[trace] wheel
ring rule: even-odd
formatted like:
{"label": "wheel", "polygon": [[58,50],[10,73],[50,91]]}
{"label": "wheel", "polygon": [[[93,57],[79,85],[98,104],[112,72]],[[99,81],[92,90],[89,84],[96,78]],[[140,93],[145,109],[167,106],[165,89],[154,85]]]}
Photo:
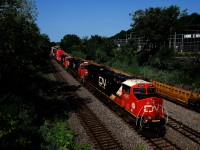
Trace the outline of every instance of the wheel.
{"label": "wheel", "polygon": [[116,112],[118,116],[122,117],[123,115],[123,113],[121,109],[118,109]]}
{"label": "wheel", "polygon": [[195,110],[198,112],[200,112],[200,100],[196,100]]}
{"label": "wheel", "polygon": [[127,115],[123,115],[123,120],[124,118],[125,122],[130,123],[130,120],[128,116]]}
{"label": "wheel", "polygon": [[158,134],[160,138],[161,137],[164,137],[166,133],[166,128],[164,127],[160,129]]}
{"label": "wheel", "polygon": [[195,107],[195,100],[193,99],[189,99],[189,108],[193,109],[194,111]]}

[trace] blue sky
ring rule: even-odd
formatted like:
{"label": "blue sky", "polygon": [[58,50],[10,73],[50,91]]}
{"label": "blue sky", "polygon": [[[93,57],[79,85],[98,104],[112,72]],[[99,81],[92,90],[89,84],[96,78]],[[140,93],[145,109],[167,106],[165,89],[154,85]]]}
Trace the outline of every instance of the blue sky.
{"label": "blue sky", "polygon": [[140,9],[144,10],[150,7],[168,7],[172,5],[176,5],[182,10],[186,9],[189,14],[194,13],[192,12],[200,13],[200,0],[35,0],[37,8],[38,14],[37,20],[36,22],[40,28],[41,32],[48,35],[51,41],[58,42],[67,34],[75,34],[81,38],[88,36],[95,35],[110,37],[118,33],[122,30],[127,30],[131,28],[130,25],[132,22],[131,18],[128,13],[133,13]]}

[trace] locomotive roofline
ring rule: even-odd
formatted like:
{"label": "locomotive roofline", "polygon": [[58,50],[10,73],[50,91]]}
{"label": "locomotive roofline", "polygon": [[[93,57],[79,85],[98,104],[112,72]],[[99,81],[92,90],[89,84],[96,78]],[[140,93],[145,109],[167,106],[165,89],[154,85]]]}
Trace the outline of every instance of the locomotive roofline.
{"label": "locomotive roofline", "polygon": [[125,81],[121,84],[127,85],[127,86],[131,87],[137,84],[151,84],[151,83],[144,80],[138,79],[129,79]]}

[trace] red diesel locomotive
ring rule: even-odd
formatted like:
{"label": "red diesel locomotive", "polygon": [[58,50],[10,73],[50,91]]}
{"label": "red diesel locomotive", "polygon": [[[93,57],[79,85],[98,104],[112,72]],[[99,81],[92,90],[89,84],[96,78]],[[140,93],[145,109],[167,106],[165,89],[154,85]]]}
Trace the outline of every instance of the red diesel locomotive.
{"label": "red diesel locomotive", "polygon": [[110,98],[110,101],[114,102],[119,107],[126,112],[125,115],[131,116],[132,122],[133,120],[138,130],[146,134],[152,133],[157,136],[164,136],[165,132],[165,125],[168,119],[167,111],[163,106],[163,99],[156,94],[156,90],[153,85],[149,82],[139,79],[132,78],[128,76],[120,74],[100,66],[88,65],[86,68],[88,72],[87,76],[85,76],[87,81],[91,83]]}
{"label": "red diesel locomotive", "polygon": [[[112,71],[102,66],[90,63],[86,61],[80,60],[63,54],[63,52],[58,53],[54,52],[56,60],[60,61],[67,69],[71,73],[80,81],[84,82],[85,80],[93,85],[97,88],[102,92],[106,94],[110,101],[112,102],[132,118],[138,130],[144,133],[152,133],[157,136],[164,136],[165,132],[165,124],[167,123],[168,117],[166,109],[163,106],[163,99],[159,97],[156,93],[156,89],[154,87],[152,83],[139,79],[132,78],[128,76]],[[61,55],[58,54],[62,53]]]}

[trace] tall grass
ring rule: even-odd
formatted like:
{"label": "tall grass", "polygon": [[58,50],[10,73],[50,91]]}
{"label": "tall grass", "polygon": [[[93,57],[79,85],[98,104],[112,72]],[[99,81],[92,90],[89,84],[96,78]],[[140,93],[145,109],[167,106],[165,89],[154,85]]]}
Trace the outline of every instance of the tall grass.
{"label": "tall grass", "polygon": [[111,67],[126,73],[132,76],[135,76],[141,78],[146,78],[158,81],[164,83],[172,85],[180,84],[184,84],[186,80],[187,81],[190,80],[189,77],[182,72],[181,71],[177,71],[173,70],[174,71],[162,70],[154,69],[154,68],[147,66],[139,66],[135,59],[133,60],[131,64],[130,65],[126,59],[122,60],[114,60],[113,58],[112,62],[107,63],[106,65],[108,65]]}
{"label": "tall grass", "polygon": [[[122,57],[115,57],[110,59],[103,65],[105,65],[112,68],[122,72],[130,75],[131,76],[141,78],[145,78],[168,84],[174,86],[180,86],[178,87],[187,86],[191,86],[188,88],[192,88],[191,87],[194,89],[198,87],[200,87],[200,79],[197,80],[199,81],[196,81],[186,73],[182,71],[176,70],[160,70],[153,68],[149,66],[142,66],[138,65],[138,63],[136,57],[132,58]],[[79,57],[80,55],[83,59],[84,57],[84,55],[81,56],[80,54],[73,54]]]}

